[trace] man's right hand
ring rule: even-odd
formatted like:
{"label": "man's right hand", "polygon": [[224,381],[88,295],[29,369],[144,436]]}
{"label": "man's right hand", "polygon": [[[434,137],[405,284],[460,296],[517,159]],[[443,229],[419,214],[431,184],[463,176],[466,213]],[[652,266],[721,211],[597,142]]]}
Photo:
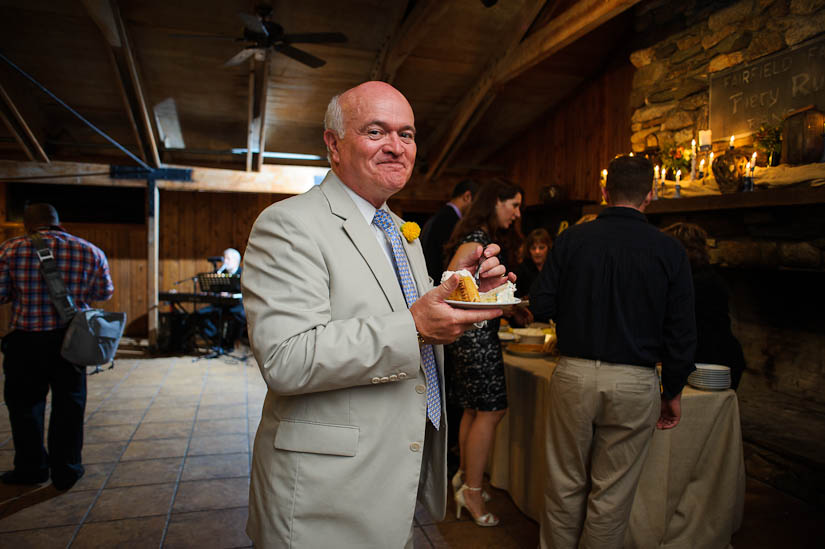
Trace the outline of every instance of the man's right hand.
{"label": "man's right hand", "polygon": [[440,285],[425,294],[410,307],[410,311],[413,316],[416,328],[426,343],[445,344],[453,342],[464,332],[474,327],[472,324],[494,319],[502,315],[502,309],[467,310],[455,308],[444,302],[458,286],[459,280],[458,275],[453,275]]}
{"label": "man's right hand", "polygon": [[681,417],[681,392],[677,396],[669,400],[662,399],[660,417],[657,423],[657,428],[662,430],[671,429],[677,426]]}

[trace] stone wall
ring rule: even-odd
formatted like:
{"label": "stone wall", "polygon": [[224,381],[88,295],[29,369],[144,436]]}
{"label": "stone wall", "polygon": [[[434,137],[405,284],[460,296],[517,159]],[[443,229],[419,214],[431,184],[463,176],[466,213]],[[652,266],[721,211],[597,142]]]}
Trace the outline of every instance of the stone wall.
{"label": "stone wall", "polygon": [[709,75],[781,50],[825,32],[825,0],[763,0],[713,1],[701,0],[674,2],[661,0],[644,4],[637,13],[636,32],[641,36],[649,36],[650,45],[631,54],[630,59],[636,69],[631,96],[631,146],[636,153],[644,150],[649,136],[655,135],[659,143],[690,144],[691,139],[696,138],[699,130],[708,129]]}
{"label": "stone wall", "polygon": [[825,204],[800,205],[658,214],[650,214],[651,221],[661,228],[679,220],[698,224],[708,231],[711,260],[727,281],[732,295],[729,304],[733,331],[743,347],[747,367],[738,390],[743,435],[746,445],[746,466],[749,474],[812,503],[825,507],[825,291]]}

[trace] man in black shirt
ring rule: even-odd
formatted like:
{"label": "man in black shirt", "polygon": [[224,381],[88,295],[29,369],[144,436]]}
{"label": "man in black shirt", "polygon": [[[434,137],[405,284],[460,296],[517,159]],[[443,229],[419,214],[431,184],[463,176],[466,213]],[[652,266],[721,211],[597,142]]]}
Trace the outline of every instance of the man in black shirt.
{"label": "man in black shirt", "polygon": [[437,286],[440,282],[442,273],[445,267],[444,246],[450,238],[452,232],[462,215],[467,211],[478,188],[478,184],[470,179],[462,181],[455,186],[450,200],[425,223],[421,235],[421,241],[427,267],[428,273]]}
{"label": "man in black shirt", "polygon": [[[550,416],[547,421],[547,485],[541,529],[542,548],[621,547],[638,480],[655,427],[670,429],[679,423],[681,391],[689,374],[694,370],[693,357],[696,341],[691,270],[683,246],[648,223],[643,213],[651,198],[653,168],[647,159],[622,155],[611,162],[604,194],[609,205],[593,222],[572,227],[560,235],[531,293],[531,309],[537,319],[555,318],[561,359],[549,387]],[[661,395],[655,364],[662,362]]]}

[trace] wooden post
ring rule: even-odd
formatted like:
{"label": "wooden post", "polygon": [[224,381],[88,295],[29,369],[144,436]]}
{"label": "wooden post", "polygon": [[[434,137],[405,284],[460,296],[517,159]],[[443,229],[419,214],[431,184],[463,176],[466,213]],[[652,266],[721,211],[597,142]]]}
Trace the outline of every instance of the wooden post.
{"label": "wooden post", "polygon": [[149,345],[151,349],[157,348],[159,319],[158,314],[158,294],[159,238],[159,191],[155,180],[150,178],[147,182],[147,277],[147,317]]}

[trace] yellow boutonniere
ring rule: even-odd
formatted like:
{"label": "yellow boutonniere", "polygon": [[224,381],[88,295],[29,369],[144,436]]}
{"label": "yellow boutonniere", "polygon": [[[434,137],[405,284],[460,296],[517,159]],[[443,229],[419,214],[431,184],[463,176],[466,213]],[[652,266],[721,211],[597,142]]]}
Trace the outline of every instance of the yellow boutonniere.
{"label": "yellow boutonniere", "polygon": [[405,222],[401,227],[401,232],[408,242],[412,242],[418,238],[421,232],[421,228],[417,223],[413,222]]}

